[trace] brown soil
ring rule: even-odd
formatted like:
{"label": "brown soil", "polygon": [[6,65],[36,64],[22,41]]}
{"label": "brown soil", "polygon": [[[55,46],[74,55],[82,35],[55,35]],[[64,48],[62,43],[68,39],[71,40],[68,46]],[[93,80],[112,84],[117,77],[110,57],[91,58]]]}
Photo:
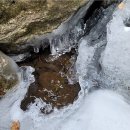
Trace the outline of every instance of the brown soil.
{"label": "brown soil", "polygon": [[58,109],[73,103],[76,99],[80,90],[80,87],[78,83],[73,84],[69,84],[68,79],[67,81],[67,76],[71,77],[71,73],[69,73],[69,69],[73,66],[72,63],[71,61],[70,63],[70,59],[74,54],[73,52],[62,55],[62,56],[55,60],[54,61],[50,60],[49,55],[49,51],[45,51],[44,53],[34,54],[33,53],[32,57],[23,63],[18,64],[21,65],[29,65],[35,68],[35,73],[34,73],[36,81],[34,82],[36,83],[31,84],[25,98],[24,99],[21,104],[21,108],[26,111],[30,103],[33,103],[36,98],[40,98],[49,105],[53,106],[52,107],[52,109],[48,111],[46,108],[41,108],[41,111],[44,113],[48,114],[53,111],[53,109],[54,107],[59,108]]}

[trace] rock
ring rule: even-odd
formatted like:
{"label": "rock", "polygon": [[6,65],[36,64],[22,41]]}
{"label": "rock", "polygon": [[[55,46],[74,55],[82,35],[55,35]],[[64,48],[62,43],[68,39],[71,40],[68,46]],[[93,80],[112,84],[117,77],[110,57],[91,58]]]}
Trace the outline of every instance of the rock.
{"label": "rock", "polygon": [[17,74],[18,68],[14,61],[10,58],[4,54],[0,51],[0,96],[4,95],[6,91],[7,90],[13,87],[18,81],[18,76]]}
{"label": "rock", "polygon": [[85,0],[67,0],[63,1],[57,0],[33,0],[35,1],[27,0],[1,0],[0,3],[0,48],[6,52],[7,51],[8,51],[6,47],[9,46],[9,50],[17,50],[17,45],[25,44],[28,39],[30,39],[36,35],[42,35],[47,33],[50,32],[55,29],[64,21],[69,17],[83,4]]}
{"label": "rock", "polygon": [[106,84],[108,84],[115,89],[125,90],[127,91],[129,90],[130,82],[130,43],[129,45],[130,37],[130,28],[127,23],[129,19],[130,11],[130,3],[128,0],[125,4],[125,2],[118,5],[118,9],[114,12],[112,20],[109,23],[107,27],[107,44],[105,49],[103,53],[100,61],[101,61],[103,71],[105,74],[105,78]]}

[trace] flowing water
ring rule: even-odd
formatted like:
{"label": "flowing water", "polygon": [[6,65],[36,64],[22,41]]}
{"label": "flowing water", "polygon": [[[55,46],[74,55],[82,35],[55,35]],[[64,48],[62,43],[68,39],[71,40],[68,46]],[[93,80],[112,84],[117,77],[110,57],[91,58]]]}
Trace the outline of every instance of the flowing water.
{"label": "flowing water", "polygon": [[[48,104],[44,107],[42,107],[40,108],[41,112],[46,113],[48,113],[52,112],[55,107],[58,108],[62,108],[62,107],[74,102],[78,96],[78,92],[80,91],[80,87],[77,81],[76,80],[74,69],[76,59],[75,52],[74,50],[69,53],[67,53],[54,60],[53,61],[53,56],[50,56],[50,53],[48,49],[47,48],[44,52],[42,51],[38,54],[32,54],[32,58],[28,59],[22,63],[19,63],[20,66],[24,66],[26,65],[31,66],[35,68],[35,72],[34,74],[36,79],[34,83],[29,86],[29,88],[28,92],[26,96],[21,103],[21,107],[23,110],[27,110],[27,107],[28,109],[30,103],[34,103],[36,98],[39,98]],[[51,107],[50,108],[49,110],[45,110],[49,108],[47,107]]]}
{"label": "flowing water", "polygon": [[[60,53],[60,57],[57,56],[57,52],[58,46],[51,46],[51,52],[55,52],[53,56],[47,51],[41,52],[38,54],[32,54],[31,58],[23,62],[19,63],[20,69],[18,73],[20,82],[0,100],[0,130],[9,130],[12,121],[20,120],[20,130],[86,130],[130,130],[130,106],[129,102],[130,98],[130,91],[129,87],[130,81],[130,40],[130,2],[129,0],[117,7],[114,3],[106,8],[98,8],[84,24],[83,33],[79,40],[77,40],[77,48],[65,54]],[[59,50],[64,49],[60,45]],[[88,25],[92,26],[90,29]]]}

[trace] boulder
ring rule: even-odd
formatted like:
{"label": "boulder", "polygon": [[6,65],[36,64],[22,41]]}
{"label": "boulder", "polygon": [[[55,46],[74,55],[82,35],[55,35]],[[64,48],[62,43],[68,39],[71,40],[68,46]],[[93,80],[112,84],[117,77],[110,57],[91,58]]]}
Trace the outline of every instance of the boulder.
{"label": "boulder", "polygon": [[18,77],[17,73],[18,71],[18,67],[13,60],[4,54],[0,51],[0,96],[4,95],[6,91],[7,90],[13,87],[18,81]]}
{"label": "boulder", "polygon": [[[0,48],[2,51],[10,53],[9,49],[10,50],[15,52],[17,49],[16,45],[22,45],[26,43],[28,39],[32,38],[36,35],[43,35],[48,33],[57,28],[60,24],[71,16],[79,7],[85,3],[85,0],[36,0],[1,0],[0,3]],[[7,51],[7,46],[9,47]]]}

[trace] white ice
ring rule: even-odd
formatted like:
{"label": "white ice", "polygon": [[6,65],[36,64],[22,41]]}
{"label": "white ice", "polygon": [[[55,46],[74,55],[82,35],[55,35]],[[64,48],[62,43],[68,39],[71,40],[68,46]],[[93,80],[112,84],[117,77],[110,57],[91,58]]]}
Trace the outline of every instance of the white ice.
{"label": "white ice", "polygon": [[10,128],[11,122],[13,121],[17,121],[17,120],[21,121],[23,117],[24,113],[20,108],[20,106],[21,102],[25,95],[27,91],[30,84],[30,83],[34,82],[34,78],[32,74],[31,73],[35,70],[31,67],[23,67],[26,68],[26,71],[23,72],[29,77],[25,80],[27,81],[24,81],[22,73],[22,71],[17,73],[19,77],[19,82],[15,87],[14,85],[13,89],[9,90],[5,96],[0,100],[0,130],[9,130]]}
{"label": "white ice", "polygon": [[129,87],[130,82],[129,78],[130,80],[130,27],[125,26],[125,24],[124,24],[127,19],[130,18],[130,2],[129,0],[126,2],[124,2],[124,8],[116,10],[114,14],[113,13],[113,18],[109,23],[107,27],[107,45],[103,53],[101,58],[101,62],[103,70],[106,76],[107,75],[106,79],[102,79],[104,80],[108,80],[108,83],[112,85],[114,84],[115,87],[121,87],[121,86],[125,87]]}
{"label": "white ice", "polygon": [[76,113],[70,117],[68,118],[70,119],[65,120],[63,125],[62,126],[61,130],[128,130],[130,129],[130,125],[129,121],[130,117],[130,105],[129,105],[124,101],[123,97],[119,95],[114,92],[107,90],[100,90],[92,93],[85,97],[84,101],[81,107],[78,111],[74,112]]}

